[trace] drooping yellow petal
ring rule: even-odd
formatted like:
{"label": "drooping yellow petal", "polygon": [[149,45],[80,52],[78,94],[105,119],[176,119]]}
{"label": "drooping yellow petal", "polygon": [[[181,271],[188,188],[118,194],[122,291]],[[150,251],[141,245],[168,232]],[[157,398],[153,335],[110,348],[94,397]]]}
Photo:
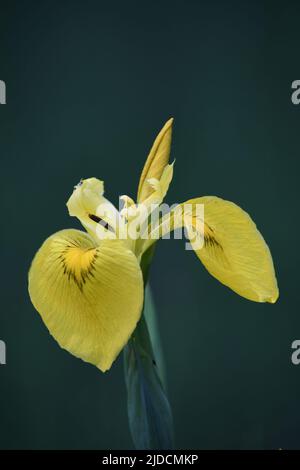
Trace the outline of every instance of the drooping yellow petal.
{"label": "drooping yellow petal", "polygon": [[143,299],[143,282],[141,270],[134,254],[119,240],[102,240],[98,246],[92,237],[81,231],[71,229],[58,232],[47,239],[35,256],[29,274],[29,291],[32,302],[52,335],[62,347],[77,357],[93,364],[103,371],[108,370],[134,330],[141,314]]}
{"label": "drooping yellow petal", "polygon": [[148,184],[147,180],[154,178],[159,181],[165,167],[168,163],[169,159],[171,145],[173,117],[166,122],[166,123],[156,138],[148,156],[141,175],[138,190],[137,202],[143,202],[153,192],[153,188]]}
{"label": "drooping yellow petal", "polygon": [[222,283],[229,287],[238,294],[252,301],[275,303],[279,294],[272,258],[268,246],[248,214],[235,204],[217,197],[208,196],[190,200],[185,204],[192,204],[194,208],[198,204],[204,204],[204,246],[195,252],[209,272]]}

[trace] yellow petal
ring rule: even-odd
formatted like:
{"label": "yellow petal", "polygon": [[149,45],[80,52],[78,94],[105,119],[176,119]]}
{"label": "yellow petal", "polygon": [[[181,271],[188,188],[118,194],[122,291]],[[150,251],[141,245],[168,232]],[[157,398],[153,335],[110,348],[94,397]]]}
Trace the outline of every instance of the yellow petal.
{"label": "yellow petal", "polygon": [[207,196],[187,201],[187,204],[204,204],[204,246],[195,252],[209,272],[222,283],[229,287],[238,294],[250,300],[260,302],[276,302],[279,294],[272,258],[268,246],[248,214],[235,204],[217,197]]}
{"label": "yellow petal", "polygon": [[162,202],[166,195],[173,177],[173,169],[174,163],[166,165],[162,173],[160,180],[153,178],[147,179],[148,183],[153,190],[153,193],[149,197],[144,200],[142,204],[148,205],[155,204],[159,204]]}
{"label": "yellow petal", "polygon": [[69,214],[78,218],[87,231],[98,240],[102,240],[104,238],[116,238],[116,233],[120,224],[120,215],[115,206],[111,203],[103,196],[104,192],[104,183],[96,178],[92,177],[81,181],[75,188],[67,203]]}
{"label": "yellow petal", "polygon": [[97,207],[106,200],[103,196],[104,192],[104,182],[94,178],[89,178],[80,181],[74,188],[73,192],[67,203],[68,210],[71,216],[75,216],[79,218],[86,215],[88,212],[95,213]]}
{"label": "yellow petal", "polygon": [[32,302],[52,335],[62,347],[77,357],[93,364],[103,371],[108,369],[130,337],[140,317],[143,300],[143,282],[141,270],[134,254],[119,240],[102,240],[98,246],[92,237],[83,232],[71,229],[58,232],[47,239],[35,256],[29,274],[29,291]]}
{"label": "yellow petal", "polygon": [[165,167],[168,163],[169,159],[171,143],[173,118],[170,118],[166,123],[156,138],[147,159],[142,172],[140,179],[138,190],[138,196],[137,198],[138,202],[143,202],[153,191],[153,189],[146,181],[154,177],[156,180],[160,180],[162,174]]}

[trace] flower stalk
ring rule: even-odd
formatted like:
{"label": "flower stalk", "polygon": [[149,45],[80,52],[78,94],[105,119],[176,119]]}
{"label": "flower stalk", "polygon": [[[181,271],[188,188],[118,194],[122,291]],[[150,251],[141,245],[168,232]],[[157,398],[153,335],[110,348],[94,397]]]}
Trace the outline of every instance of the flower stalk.
{"label": "flower stalk", "polygon": [[[157,359],[158,351],[154,351],[153,345],[146,318],[147,304],[151,300],[146,294],[141,318],[134,332],[124,350],[124,364],[125,380],[127,392],[127,399],[129,426],[134,444],[137,449],[146,450],[173,449],[174,445],[173,419],[170,405],[167,396],[163,379],[163,372],[160,368],[162,364]],[[146,289],[151,260],[153,256],[155,246],[153,245],[143,256],[141,264],[144,280],[144,284]]]}

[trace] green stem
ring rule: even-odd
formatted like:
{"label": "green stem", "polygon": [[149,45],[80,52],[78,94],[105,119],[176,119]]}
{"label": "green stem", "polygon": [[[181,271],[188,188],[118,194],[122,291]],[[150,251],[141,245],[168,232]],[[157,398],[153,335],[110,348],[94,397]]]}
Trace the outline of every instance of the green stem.
{"label": "green stem", "polygon": [[[128,402],[128,410],[129,424],[134,444],[137,449],[173,449],[173,426],[171,410],[161,378],[162,375],[158,368],[144,312],[132,336],[124,349],[124,365]],[[145,286],[147,281],[149,271],[149,267],[153,256],[154,246],[143,256],[141,266],[143,271]],[[146,306],[144,303],[144,310]]]}

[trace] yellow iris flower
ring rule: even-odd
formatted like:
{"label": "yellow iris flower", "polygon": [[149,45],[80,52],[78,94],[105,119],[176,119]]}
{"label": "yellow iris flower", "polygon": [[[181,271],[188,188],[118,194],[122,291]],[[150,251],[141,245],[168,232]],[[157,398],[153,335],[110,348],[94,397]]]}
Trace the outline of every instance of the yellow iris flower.
{"label": "yellow iris flower", "polygon": [[[69,214],[78,218],[87,232],[71,229],[59,231],[48,238],[35,255],[29,273],[29,292],[32,302],[51,334],[62,347],[77,357],[95,365],[102,371],[108,370],[133,333],[142,313],[144,294],[144,282],[140,264],[142,256],[156,239],[143,237],[149,232],[148,219],[152,206],[161,204],[172,180],[173,166],[169,161],[173,120],[169,119],[155,140],[141,175],[138,189],[137,202],[127,196],[122,196],[123,208],[119,212],[104,196],[104,183],[95,178],[83,179],[75,188],[67,203]],[[193,226],[196,219],[194,208],[198,204],[204,204],[204,223],[203,246],[194,250],[206,268],[214,277],[240,295],[253,301],[274,303],[278,297],[278,289],[271,255],[268,247],[249,215],[234,203],[212,196],[206,196],[187,201],[191,208],[189,222]],[[160,236],[179,227],[174,216],[168,226],[164,224],[165,216],[160,220],[159,228],[155,230]],[[126,236],[131,229],[133,236]]]}

